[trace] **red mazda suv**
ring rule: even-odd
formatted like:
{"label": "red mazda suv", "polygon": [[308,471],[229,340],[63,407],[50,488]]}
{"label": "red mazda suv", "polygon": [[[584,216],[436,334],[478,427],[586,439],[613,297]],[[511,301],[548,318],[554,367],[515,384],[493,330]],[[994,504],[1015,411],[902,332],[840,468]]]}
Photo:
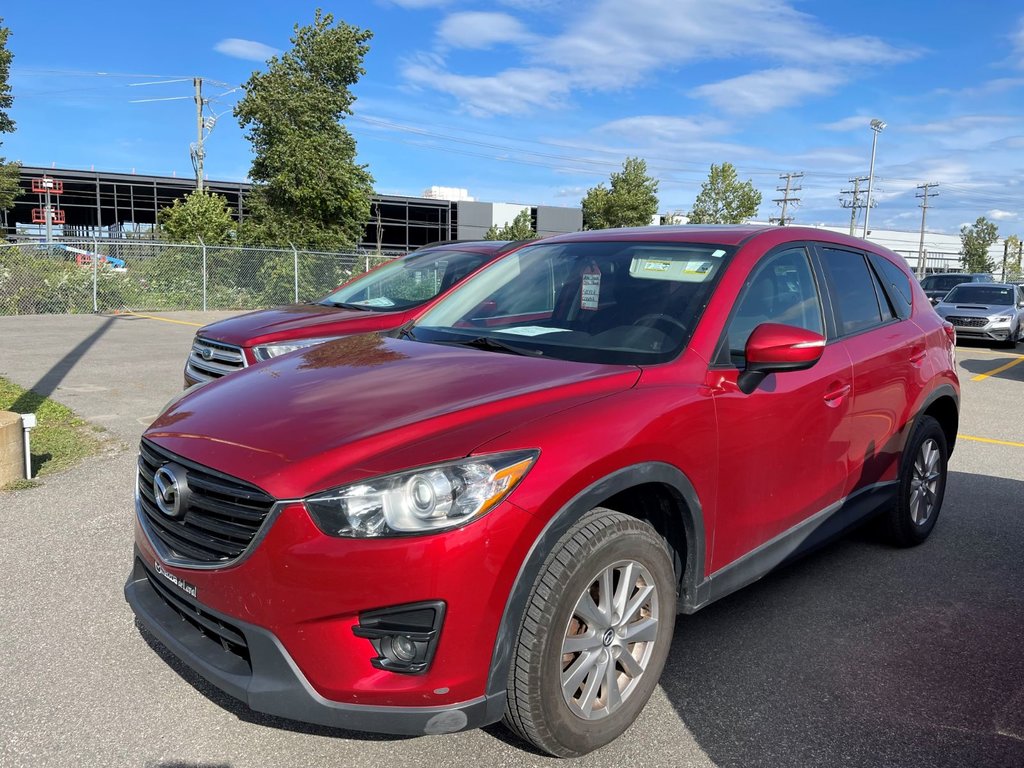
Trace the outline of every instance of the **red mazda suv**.
{"label": "red mazda suv", "polygon": [[197,331],[184,370],[185,387],[218,378],[263,360],[299,349],[350,335],[397,328],[483,265],[516,247],[519,243],[507,241],[452,241],[424,247],[350,280],[320,301],[294,304],[244,314],[207,325]]}
{"label": "red mazda suv", "polygon": [[655,688],[670,648],[676,614],[694,612],[873,515],[897,546],[924,543],[939,517],[960,412],[952,327],[939,318],[900,256],[863,240],[807,228],[692,226],[594,231],[559,236],[526,246],[486,266],[411,324],[391,333],[361,335],[294,352],[183,394],[144,432],[137,468],[135,561],[124,591],[140,623],[189,667],[254,710],[312,723],[397,734],[449,733],[501,720],[540,749],[557,756],[582,755],[616,738],[634,721]]}

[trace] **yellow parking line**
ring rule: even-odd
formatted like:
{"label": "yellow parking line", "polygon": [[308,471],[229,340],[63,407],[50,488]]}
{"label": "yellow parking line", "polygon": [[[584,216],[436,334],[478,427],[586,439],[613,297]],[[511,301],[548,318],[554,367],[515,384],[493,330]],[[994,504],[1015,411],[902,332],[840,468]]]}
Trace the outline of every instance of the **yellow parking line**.
{"label": "yellow parking line", "polygon": [[988,438],[958,434],[958,439],[978,442],[992,444],[1024,448],[1024,443],[1018,442],[1006,441]]}
{"label": "yellow parking line", "polygon": [[141,314],[133,312],[125,311],[120,313],[120,314],[147,319],[157,320],[165,322],[180,324],[197,327],[201,327],[203,324],[167,318]]}
{"label": "yellow parking line", "polygon": [[986,373],[980,374],[972,378],[971,381],[981,381],[992,376],[996,375],[1017,365],[1024,362],[1024,357],[1018,357],[1018,358],[995,369]]}

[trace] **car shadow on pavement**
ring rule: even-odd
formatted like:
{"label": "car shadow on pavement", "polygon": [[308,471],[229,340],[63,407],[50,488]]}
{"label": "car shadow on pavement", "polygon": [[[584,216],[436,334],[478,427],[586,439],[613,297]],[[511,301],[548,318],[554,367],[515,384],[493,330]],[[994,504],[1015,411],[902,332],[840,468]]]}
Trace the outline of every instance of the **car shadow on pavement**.
{"label": "car shadow on pavement", "polygon": [[1021,359],[1022,355],[1008,354],[1005,358],[983,359],[963,359],[958,361],[958,366],[973,375],[979,375],[984,374],[991,378],[1007,379],[1024,383],[1024,363],[1019,363],[997,373],[990,373],[1006,365]]}
{"label": "car shadow on pavement", "polygon": [[1024,656],[1021,652],[1024,629],[1024,570],[1019,566],[1024,537],[1020,506],[1008,508],[1008,500],[1024,498],[1024,482],[950,472],[943,513],[931,538],[918,548],[900,550],[883,543],[870,524],[694,615],[678,617],[674,642],[661,683],[682,721],[716,766],[795,768],[814,765],[947,767],[1024,765]]}
{"label": "car shadow on pavement", "polygon": [[[181,677],[201,694],[220,707],[245,722],[272,728],[310,735],[366,741],[400,741],[418,737],[361,732],[323,726],[273,716],[253,710],[240,701],[228,695],[207,681],[182,662],[161,643],[136,619],[135,626],[140,635],[156,654]],[[176,764],[168,764],[167,768]]]}

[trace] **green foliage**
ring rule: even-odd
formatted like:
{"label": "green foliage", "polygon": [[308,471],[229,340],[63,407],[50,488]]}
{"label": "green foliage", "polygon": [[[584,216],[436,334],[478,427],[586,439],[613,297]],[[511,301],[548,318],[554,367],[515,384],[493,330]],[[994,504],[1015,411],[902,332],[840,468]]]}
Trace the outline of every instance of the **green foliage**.
{"label": "green foliage", "polygon": [[[3,19],[0,17],[0,134],[14,132],[15,124],[7,112],[13,106],[13,98],[8,81],[10,66],[13,56],[12,52],[7,49],[7,41],[10,34],[10,29],[3,26]],[[15,199],[18,195],[19,175],[20,164],[16,162],[6,162],[5,158],[0,157],[0,210],[7,210],[13,207]]]}
{"label": "green foliage", "polygon": [[589,190],[582,201],[584,229],[600,229],[649,225],[658,208],[657,188],[660,182],[647,174],[647,163],[639,158],[626,158],[621,171],[610,174],[610,188],[601,183]]}
{"label": "green foliage", "polygon": [[[7,410],[19,413],[34,413],[37,418],[37,427],[32,431],[31,444],[31,464],[33,476],[50,474],[71,467],[82,459],[97,452],[102,445],[95,429],[65,406],[31,391],[25,390],[4,378],[0,378],[0,410]],[[36,483],[17,481],[6,486],[6,490],[33,487]]]}
{"label": "green foliage", "polygon": [[964,225],[960,231],[962,246],[960,254],[963,267],[969,273],[992,273],[995,268],[995,263],[989,258],[988,251],[998,238],[998,227],[994,222],[990,222],[983,215],[972,225]]}
{"label": "green foliage", "polygon": [[168,241],[179,243],[197,243],[202,242],[208,245],[218,245],[229,241],[235,229],[235,223],[232,217],[232,210],[227,204],[226,198],[219,194],[196,190],[187,195],[184,199],[176,199],[172,206],[159,210],[158,218],[162,233]]}
{"label": "green foliage", "polygon": [[255,72],[243,86],[245,94],[233,111],[252,144],[255,156],[250,174],[255,186],[247,200],[247,216],[240,235],[248,243],[282,245],[292,243],[300,247],[330,250],[354,245],[361,239],[370,211],[373,180],[365,166],[356,164],[356,143],[340,121],[350,113],[354,97],[350,89],[365,72],[361,64],[373,33],[341,22],[334,26],[334,17],[317,9],[313,25],[295,28],[291,50],[269,59],[266,72]]}
{"label": "green foliage", "polygon": [[720,165],[711,165],[708,179],[702,184],[700,193],[696,197],[693,208],[688,215],[690,224],[738,224],[755,217],[762,198],[761,193],[755,189],[751,181],[739,182],[735,167],[727,162]]}
{"label": "green foliage", "polygon": [[484,240],[507,240],[511,241],[536,239],[539,235],[532,227],[532,216],[530,208],[524,208],[510,223],[506,222],[505,226],[492,225],[485,234]]}

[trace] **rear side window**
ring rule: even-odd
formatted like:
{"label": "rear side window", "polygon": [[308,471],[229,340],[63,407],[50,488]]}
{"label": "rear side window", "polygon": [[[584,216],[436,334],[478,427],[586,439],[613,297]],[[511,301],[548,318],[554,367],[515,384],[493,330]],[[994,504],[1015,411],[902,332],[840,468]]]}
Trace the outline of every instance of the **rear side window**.
{"label": "rear side window", "polygon": [[831,279],[830,290],[837,315],[836,319],[840,335],[847,335],[879,325],[883,322],[876,289],[876,281],[865,260],[863,254],[859,252],[827,248],[821,249],[822,259]]}
{"label": "rear side window", "polygon": [[888,259],[876,254],[869,254],[869,258],[893,305],[897,315],[901,319],[906,319],[910,317],[912,304],[912,291],[910,278],[900,269]]}

